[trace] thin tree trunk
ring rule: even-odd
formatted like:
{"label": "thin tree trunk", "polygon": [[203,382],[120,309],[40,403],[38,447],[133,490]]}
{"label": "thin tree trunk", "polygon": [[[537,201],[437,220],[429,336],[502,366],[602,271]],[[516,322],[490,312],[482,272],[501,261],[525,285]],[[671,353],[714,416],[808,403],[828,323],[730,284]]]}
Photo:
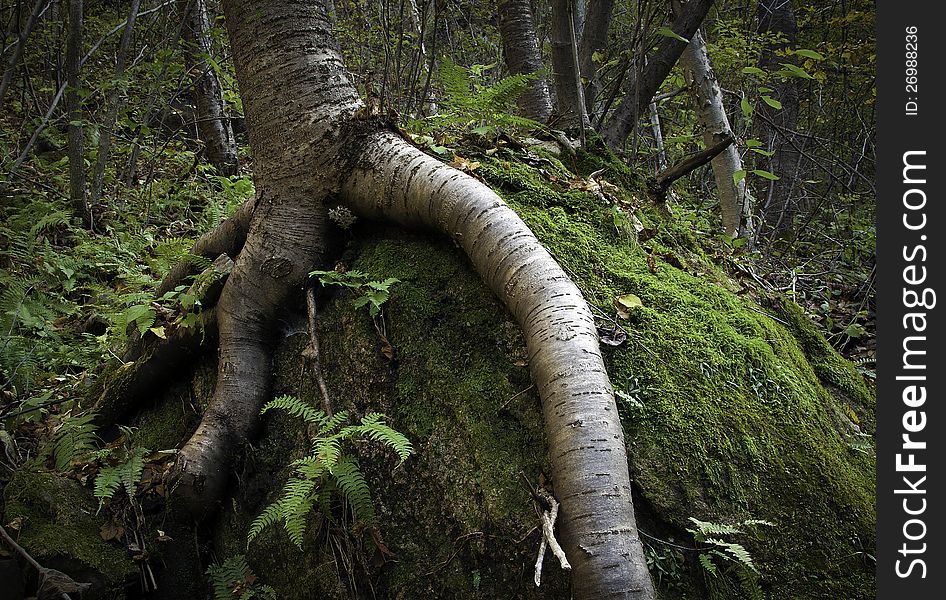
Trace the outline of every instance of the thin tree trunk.
{"label": "thin tree trunk", "polygon": [[48,4],[50,0],[37,0],[34,5],[33,9],[20,33],[14,50],[10,57],[3,75],[2,81],[0,81],[0,109],[2,109],[5,95],[11,83],[24,52],[27,41],[40,15]]}
{"label": "thin tree trunk", "polygon": [[[703,133],[704,144],[708,148],[725,139],[735,138],[726,113],[720,86],[710,63],[706,45],[701,33],[697,31],[693,35],[681,58],[683,72],[693,99],[697,118]],[[736,144],[731,144],[711,161],[718,194],[723,228],[726,234],[734,237],[745,233],[742,228],[742,218],[748,208],[745,177],[736,183],[733,176],[744,168]]]}
{"label": "thin tree trunk", "polygon": [[543,72],[544,68],[537,39],[534,19],[530,0],[502,0],[499,4],[499,26],[507,69],[513,74],[527,74],[540,73],[530,84],[518,99],[518,105],[523,116],[542,122],[548,119],[553,109],[547,81]]}
{"label": "thin tree trunk", "polygon": [[514,212],[484,184],[424,154],[393,132],[353,117],[361,102],[346,75],[324,2],[225,0],[224,7],[245,109],[259,197],[246,240],[217,305],[220,349],[216,390],[198,430],[178,454],[179,489],[190,506],[199,513],[221,494],[235,446],[251,434],[261,405],[269,396],[270,359],[268,349],[275,309],[298,286],[322,255],[326,209],[322,200],[334,194],[361,215],[432,228],[450,235],[469,257],[476,270],[512,313],[524,331],[532,374],[542,400],[564,549],[573,567],[573,595],[580,600],[607,598],[653,600],[654,594],[635,520],[622,426],[602,357],[594,318],[579,290]]}
{"label": "thin tree trunk", "polygon": [[116,56],[115,85],[108,93],[108,112],[101,128],[95,168],[93,174],[91,191],[89,197],[90,204],[95,205],[101,196],[107,159],[110,148],[112,131],[117,120],[122,98],[122,88],[125,70],[125,62],[140,4],[140,0],[132,0],[129,14]]}
{"label": "thin tree trunk", "polygon": [[[621,103],[602,129],[601,134],[612,149],[621,150],[627,138],[635,128],[641,114],[648,109],[650,102],[687,46],[687,42],[673,37],[663,37],[654,53],[648,57],[642,73],[638,74],[632,70],[626,78],[623,88],[624,96]],[[676,35],[689,40],[697,30],[712,6],[714,0],[689,0],[683,4],[681,15],[674,19],[671,29]]]}
{"label": "thin tree trunk", "polygon": [[204,151],[206,159],[224,175],[235,175],[238,168],[237,147],[231,124],[226,112],[226,104],[223,97],[223,90],[218,76],[210,64],[208,59],[213,56],[213,46],[209,36],[210,24],[205,0],[178,0],[182,10],[183,36],[186,44],[186,62],[193,84],[197,131],[205,146]]}
{"label": "thin tree trunk", "polygon": [[[424,41],[424,24],[417,6],[416,0],[409,0],[408,10],[414,34],[417,36],[418,50],[419,50],[418,63],[420,75],[426,77],[427,71],[429,67],[428,62],[428,55]],[[432,99],[422,98],[422,104],[426,115],[436,115],[438,112],[437,104]],[[417,79],[412,77],[412,81]]]}
{"label": "thin tree trunk", "polygon": [[590,115],[593,111],[594,102],[601,91],[601,85],[597,78],[597,64],[593,58],[596,53],[603,54],[607,48],[607,41],[614,4],[614,0],[589,0],[582,30],[579,58],[581,76],[587,80],[584,91],[586,110]]}
{"label": "thin tree trunk", "polygon": [[561,118],[560,125],[564,128],[588,128],[590,124],[583,99],[583,92],[580,69],[578,65],[574,21],[574,0],[552,0],[552,19],[550,33],[552,48],[552,63],[556,102],[556,113]]}
{"label": "thin tree trunk", "polygon": [[92,229],[92,219],[86,199],[86,177],[84,161],[84,129],[82,122],[80,92],[80,71],[82,55],[83,23],[83,0],[69,0],[69,26],[66,55],[67,87],[65,101],[69,121],[67,133],[67,149],[70,167],[70,199],[74,210],[81,219],[86,229]]}
{"label": "thin tree trunk", "polygon": [[[755,121],[761,139],[765,141],[767,150],[773,154],[766,161],[767,170],[779,176],[778,180],[770,181],[762,211],[764,223],[777,236],[787,236],[792,232],[795,218],[798,211],[797,188],[801,158],[795,137],[799,114],[799,93],[797,79],[792,76],[772,82],[769,86],[772,90],[771,96],[781,104],[781,109],[776,109],[763,102],[758,103],[761,114]],[[764,52],[760,58],[759,67],[769,72],[781,70],[781,63],[795,63],[794,57],[789,53],[796,47],[797,31],[791,0],[760,0],[758,4],[759,33],[779,34],[782,42]]]}
{"label": "thin tree trunk", "polygon": [[652,101],[649,106],[652,131],[655,143],[655,147],[657,152],[657,159],[658,171],[662,171],[666,169],[666,155],[658,109],[656,102]]}

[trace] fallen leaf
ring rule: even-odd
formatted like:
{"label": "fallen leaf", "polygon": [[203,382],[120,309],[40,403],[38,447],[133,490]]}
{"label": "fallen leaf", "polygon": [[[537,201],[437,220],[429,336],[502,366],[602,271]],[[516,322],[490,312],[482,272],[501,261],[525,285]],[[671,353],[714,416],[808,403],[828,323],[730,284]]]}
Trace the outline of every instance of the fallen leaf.
{"label": "fallen leaf", "polygon": [[124,533],[124,528],[113,521],[109,521],[100,527],[100,537],[105,541],[109,541],[120,538]]}

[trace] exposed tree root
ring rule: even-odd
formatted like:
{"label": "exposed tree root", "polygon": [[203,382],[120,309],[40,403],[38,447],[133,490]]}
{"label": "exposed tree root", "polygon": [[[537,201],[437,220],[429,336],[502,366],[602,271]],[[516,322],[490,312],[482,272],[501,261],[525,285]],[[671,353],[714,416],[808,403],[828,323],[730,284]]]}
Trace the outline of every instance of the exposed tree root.
{"label": "exposed tree root", "polygon": [[[233,257],[238,256],[245,242],[250,222],[259,197],[255,196],[249,199],[235,211],[232,216],[220,223],[218,227],[204,234],[198,239],[190,250],[190,254],[203,257],[211,260],[223,254]],[[196,274],[196,267],[192,261],[184,260],[175,265],[165,277],[156,290],[155,297],[160,297],[182,284],[190,276]]]}
{"label": "exposed tree root", "polygon": [[217,328],[216,313],[213,308],[202,311],[198,326],[193,328],[168,328],[166,338],[162,339],[150,334],[138,341],[133,349],[138,358],[125,362],[97,381],[91,395],[94,400],[93,410],[97,413],[99,426],[108,426],[121,420],[144,401],[151,398],[166,387],[166,381],[179,369],[195,360],[206,347],[212,347],[217,339]]}
{"label": "exposed tree root", "polygon": [[241,447],[253,433],[260,408],[270,396],[272,341],[276,311],[294,290],[298,290],[321,256],[327,217],[319,196],[311,188],[299,191],[296,202],[267,200],[262,202],[255,214],[245,244],[225,285],[216,309],[220,343],[215,391],[196,431],[180,451],[176,467],[178,490],[189,510],[198,517],[212,512],[223,495],[235,450]]}

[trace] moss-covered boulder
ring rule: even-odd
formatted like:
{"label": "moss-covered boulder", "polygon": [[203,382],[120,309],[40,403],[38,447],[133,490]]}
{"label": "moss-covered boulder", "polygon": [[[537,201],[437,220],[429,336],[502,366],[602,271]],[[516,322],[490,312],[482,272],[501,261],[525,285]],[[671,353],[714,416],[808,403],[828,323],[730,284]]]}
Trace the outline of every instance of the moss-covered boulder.
{"label": "moss-covered boulder", "polygon": [[[580,154],[567,169],[555,156],[536,153],[481,156],[476,172],[505,197],[582,288],[606,331],[628,333],[623,344],[605,349],[624,424],[642,536],[662,598],[864,599],[873,597],[874,463],[868,439],[874,428],[874,394],[851,365],[837,354],[795,305],[728,276],[717,258],[709,258],[689,226],[649,205],[633,173],[613,160]],[[370,597],[403,598],[569,598],[568,578],[547,555],[541,589],[531,581],[539,542],[538,517],[528,485],[543,485],[552,491],[539,400],[531,386],[523,340],[510,316],[472,272],[461,252],[445,239],[360,222],[347,236],[350,244],[341,262],[379,279],[398,278],[380,319],[355,306],[349,290],[321,293],[318,324],[323,374],[337,410],[385,412],[389,423],[411,439],[417,453],[398,467],[395,455],[369,443],[345,448],[357,455],[372,492],[379,525],[352,533],[343,513],[321,523],[314,513],[301,550],[275,525],[247,546],[246,536],[251,520],[276,498],[290,475],[290,463],[308,450],[308,433],[300,421],[279,413],[267,414],[233,481],[239,484],[216,516],[201,552],[168,573],[173,579],[199,578],[210,561],[245,554],[255,576],[285,599]],[[178,445],[212,389],[212,369],[207,369],[170,402],[146,412],[138,435],[154,448]],[[287,311],[281,321],[274,394],[291,394],[318,405],[318,388],[302,353],[308,342],[304,316]],[[22,534],[32,548],[49,547],[29,526],[57,523],[53,511],[36,518],[41,501],[10,486],[7,509],[31,514]],[[756,571],[748,567],[736,548],[705,541],[714,537],[745,547]],[[715,524],[719,534],[692,534],[694,519]],[[641,301],[626,307],[616,317],[615,298],[632,294]],[[725,529],[748,520],[764,522],[734,534]],[[78,534],[101,546],[95,527]],[[172,536],[193,549],[192,539],[182,530]],[[604,168],[593,183],[582,177]]]}

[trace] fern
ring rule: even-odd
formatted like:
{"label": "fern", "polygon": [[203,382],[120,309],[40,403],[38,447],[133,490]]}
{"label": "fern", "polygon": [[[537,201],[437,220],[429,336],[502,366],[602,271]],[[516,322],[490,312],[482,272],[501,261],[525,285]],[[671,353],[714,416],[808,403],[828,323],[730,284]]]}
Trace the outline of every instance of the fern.
{"label": "fern", "polygon": [[94,449],[97,438],[95,431],[94,419],[98,416],[94,413],[89,413],[81,416],[67,418],[60,426],[54,437],[53,444],[53,458],[56,469],[61,471],[67,469],[72,461],[81,454]]}
{"label": "fern", "polygon": [[94,485],[94,496],[99,499],[99,510],[106,501],[113,498],[119,488],[123,488],[129,498],[134,501],[145,464],[144,458],[151,450],[131,444],[130,430],[126,429],[126,438],[125,445],[120,449],[107,448],[93,453],[93,457],[101,462],[114,460],[116,454],[120,454],[123,460],[117,464],[110,464],[101,467],[96,477]]}
{"label": "fern", "polygon": [[374,522],[375,514],[368,484],[355,459],[350,457],[345,457],[336,464],[332,472],[338,489],[352,509],[356,521],[369,524]]}
{"label": "fern", "polygon": [[206,573],[210,579],[214,595],[214,600],[249,600],[255,598],[259,598],[263,600],[276,600],[275,590],[270,586],[257,582],[257,578],[250,568],[243,555],[237,555],[229,558],[222,563],[214,563],[207,568]]}
{"label": "fern", "polygon": [[696,528],[688,530],[697,541],[709,545],[698,557],[699,563],[710,577],[719,578],[724,573],[714,559],[718,559],[722,565],[730,567],[726,572],[734,574],[745,598],[762,598],[762,593],[758,582],[759,573],[751,555],[743,545],[721,539],[721,536],[743,534],[746,527],[753,527],[761,525],[774,526],[771,522],[758,519],[747,519],[733,525],[704,521],[690,517]]}
{"label": "fern", "polygon": [[301,401],[290,395],[282,395],[266,403],[260,411],[261,416],[270,410],[275,409],[283,410],[295,417],[302,418],[305,422],[322,426],[327,419],[324,413]]}
{"label": "fern", "polygon": [[526,118],[512,115],[511,109],[516,100],[540,74],[518,74],[509,76],[492,85],[481,83],[482,74],[488,67],[474,67],[467,69],[445,58],[438,68],[438,75],[444,95],[440,100],[441,114],[414,121],[409,124],[410,128],[422,133],[435,131],[448,132],[457,135],[469,131],[481,135],[495,134],[498,129],[513,129],[534,130],[543,128],[542,124]]}
{"label": "fern", "polygon": [[281,396],[265,404],[261,413],[279,409],[318,427],[309,454],[292,462],[293,475],[285,485],[278,499],[269,505],[251,522],[246,543],[251,543],[265,528],[281,521],[291,542],[301,549],[305,534],[307,515],[314,510],[325,517],[330,517],[333,497],[339,497],[350,509],[355,521],[364,524],[373,524],[376,518],[369,486],[355,457],[344,455],[344,442],[364,440],[381,444],[395,450],[402,464],[413,451],[410,441],[402,434],[384,423],[384,416],[379,413],[368,413],[358,424],[341,427],[348,419],[348,412],[342,411],[329,418],[323,412],[292,396]]}

